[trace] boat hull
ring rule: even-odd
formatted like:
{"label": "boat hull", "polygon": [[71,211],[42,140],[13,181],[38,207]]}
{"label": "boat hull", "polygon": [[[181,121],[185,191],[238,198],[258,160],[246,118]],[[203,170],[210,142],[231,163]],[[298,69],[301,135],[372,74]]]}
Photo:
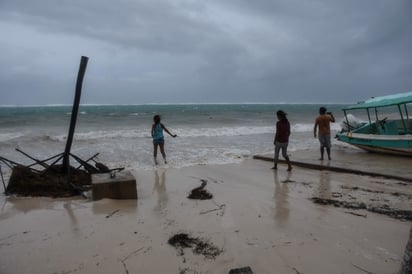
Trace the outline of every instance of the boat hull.
{"label": "boat hull", "polygon": [[336,135],[337,139],[341,141],[352,145],[371,152],[375,152],[389,154],[397,155],[408,156],[412,157],[412,135],[396,135],[398,136],[390,135],[361,134],[350,132],[341,133]]}

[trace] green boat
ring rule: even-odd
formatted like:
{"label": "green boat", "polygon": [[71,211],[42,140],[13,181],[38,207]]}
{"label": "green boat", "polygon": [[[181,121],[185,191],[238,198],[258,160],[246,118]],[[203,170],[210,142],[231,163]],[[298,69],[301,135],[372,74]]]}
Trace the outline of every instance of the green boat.
{"label": "green boat", "polygon": [[[335,136],[338,140],[352,145],[371,152],[375,152],[407,156],[412,156],[412,120],[409,114],[412,110],[412,92],[402,93],[372,98],[368,100],[352,105],[345,107],[343,110],[345,118],[342,124],[342,131]],[[363,112],[366,122],[358,122],[353,113]]]}

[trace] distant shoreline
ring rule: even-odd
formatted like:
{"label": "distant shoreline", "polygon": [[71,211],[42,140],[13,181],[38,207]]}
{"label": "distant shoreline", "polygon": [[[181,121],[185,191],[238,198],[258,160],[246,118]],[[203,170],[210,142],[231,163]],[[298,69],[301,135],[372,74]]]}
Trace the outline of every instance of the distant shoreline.
{"label": "distant shoreline", "polygon": [[[262,102],[262,103],[247,102],[245,103],[153,103],[131,104],[80,104],[80,106],[90,107],[91,106],[176,106],[207,105],[220,105],[218,106],[225,105],[266,105],[270,106],[271,105],[275,106],[282,105],[312,105],[317,106],[321,105],[332,106],[344,106],[352,103],[287,103],[283,102],[277,103],[266,103]],[[0,108],[17,108],[22,107],[20,108],[28,107],[26,108],[34,107],[32,108],[41,107],[71,107],[71,104],[47,104],[45,105],[0,105]]]}

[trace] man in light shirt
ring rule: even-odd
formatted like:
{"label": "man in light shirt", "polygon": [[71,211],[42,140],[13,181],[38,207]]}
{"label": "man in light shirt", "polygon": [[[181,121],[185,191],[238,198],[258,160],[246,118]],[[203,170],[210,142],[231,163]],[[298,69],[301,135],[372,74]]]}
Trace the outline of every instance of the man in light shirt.
{"label": "man in light shirt", "polygon": [[316,118],[314,128],[314,138],[318,137],[320,144],[320,152],[321,156],[320,160],[324,160],[324,151],[326,147],[328,158],[330,161],[331,159],[331,141],[330,122],[335,122],[335,119],[332,113],[327,111],[325,107],[320,107],[319,112],[319,116]]}

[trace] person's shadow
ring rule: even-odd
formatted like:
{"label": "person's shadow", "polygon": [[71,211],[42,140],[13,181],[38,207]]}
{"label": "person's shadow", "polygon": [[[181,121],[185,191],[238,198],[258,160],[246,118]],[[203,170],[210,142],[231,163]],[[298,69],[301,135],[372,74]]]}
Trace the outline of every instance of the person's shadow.
{"label": "person's shadow", "polygon": [[332,198],[330,182],[330,173],[328,172],[322,171],[320,172],[319,181],[318,196],[321,198],[327,199],[331,199]]}
{"label": "person's shadow", "polygon": [[78,223],[76,215],[75,215],[72,206],[73,208],[72,202],[70,201],[68,201],[64,203],[64,209],[66,210],[69,217],[72,228],[73,233],[77,235],[79,234],[79,230]]}
{"label": "person's shadow", "polygon": [[[330,173],[326,171],[320,171],[319,178],[319,186],[317,190],[317,196],[320,198],[327,199],[331,199],[332,197],[330,179]],[[322,216],[327,213],[330,207],[328,206],[320,206],[318,207],[317,207],[322,214]]]}
{"label": "person's shadow", "polygon": [[282,226],[286,224],[289,218],[290,209],[288,199],[289,187],[291,172],[287,172],[286,178],[280,182],[277,169],[276,169],[273,176],[274,180],[274,195],[275,207],[274,218],[276,223],[280,226]]}
{"label": "person's shadow", "polygon": [[152,193],[157,192],[157,198],[158,196],[157,204],[154,210],[161,211],[166,207],[168,200],[168,196],[166,186],[166,169],[165,169],[160,172],[160,176],[158,170],[155,170],[155,182],[154,184]]}

